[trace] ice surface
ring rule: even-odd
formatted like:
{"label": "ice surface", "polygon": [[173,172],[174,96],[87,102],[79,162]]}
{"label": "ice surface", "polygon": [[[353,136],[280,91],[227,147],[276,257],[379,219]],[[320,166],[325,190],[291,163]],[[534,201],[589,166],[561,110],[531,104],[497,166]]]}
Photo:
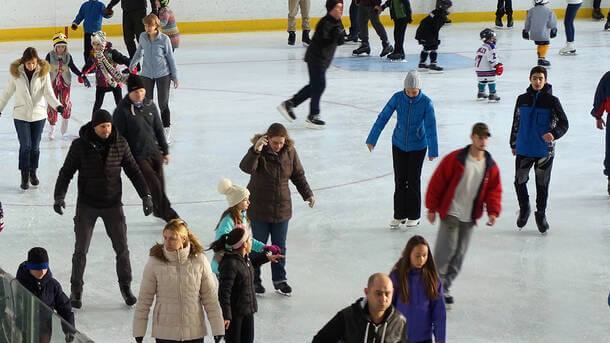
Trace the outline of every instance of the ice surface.
{"label": "ice surface", "polygon": [[[350,58],[354,45],[339,47],[335,63],[327,75],[327,88],[322,99],[322,115],[328,126],[323,132],[305,129],[303,123],[307,113],[307,102],[297,109],[298,121],[288,125],[274,108],[307,82],[306,64],[302,62],[304,47],[287,47],[285,32],[185,36],[176,54],[181,88],[172,91],[171,104],[175,142],[171,147],[172,161],[166,168],[167,191],[177,210],[207,245],[213,237],[213,228],[226,204],[215,188],[220,178],[227,177],[244,186],[249,178],[237,168],[253,134],[264,131],[271,122],[285,122],[294,139],[318,204],[310,210],[297,194],[293,196],[294,216],[289,227],[287,272],[295,293],[290,299],[270,292],[260,298],[256,324],[256,343],[306,342],[339,310],[362,295],[367,276],[376,271],[389,271],[410,236],[421,233],[434,245],[437,227],[426,222],[416,229],[391,231],[387,227],[392,215],[391,133],[394,121],[389,122],[373,154],[367,151],[364,140],[379,111],[394,92],[401,89],[407,68],[415,64],[419,49],[414,38],[414,26],[409,26],[406,39],[407,63],[391,63],[377,57],[382,46],[371,29],[372,57]],[[570,131],[559,142],[552,178],[548,214],[551,230],[545,238],[537,232],[532,218],[522,233],[515,226],[517,205],[513,187],[514,161],[508,143],[514,100],[528,85],[528,71],[537,61],[533,42],[521,40],[521,22],[513,30],[498,30],[498,48],[506,70],[497,87],[502,100],[499,104],[476,103],[476,78],[470,62],[480,44],[479,32],[486,24],[454,24],[443,29],[439,51],[449,70],[444,75],[423,75],[423,90],[435,103],[441,156],[468,143],[470,126],[479,120],[488,123],[493,134],[489,148],[501,168],[504,189],[502,214],[495,228],[477,226],[462,270],[452,290],[456,303],[448,315],[447,340],[453,342],[610,342],[610,318],[607,298],[610,285],[610,205],[602,172],[604,133],[596,129],[590,113],[596,84],[610,65],[610,33],[602,31],[602,22],[577,21],[577,57],[559,57],[565,36],[554,39],[548,57],[553,64],[549,78],[570,119]],[[69,140],[43,138],[40,173],[41,184],[37,190],[20,191],[17,164],[18,144],[11,116],[12,102],[0,118],[0,193],[6,216],[6,229],[0,235],[0,266],[14,272],[29,248],[40,245],[48,248],[53,272],[69,293],[76,180],[72,180],[64,217],[52,211],[54,181],[70,144]],[[77,327],[98,342],[130,342],[133,310],[124,306],[117,286],[112,247],[99,220],[89,252],[82,309],[76,311]],[[123,182],[135,294],[150,247],[161,238],[162,222],[143,216],[139,200],[127,177]],[[95,91],[76,84],[73,89],[74,111],[69,130],[73,134],[89,119]],[[8,63],[19,57],[26,46],[35,45],[43,57],[51,45],[50,41],[0,43],[0,80],[7,80]],[[69,43],[77,64],[81,65],[82,40],[73,38]],[[422,184],[424,188],[438,160],[424,163]],[[272,290],[269,266],[265,266],[264,285]],[[121,37],[110,38],[125,53]],[[108,93],[104,108],[115,108]],[[531,176],[530,194],[536,193]]]}

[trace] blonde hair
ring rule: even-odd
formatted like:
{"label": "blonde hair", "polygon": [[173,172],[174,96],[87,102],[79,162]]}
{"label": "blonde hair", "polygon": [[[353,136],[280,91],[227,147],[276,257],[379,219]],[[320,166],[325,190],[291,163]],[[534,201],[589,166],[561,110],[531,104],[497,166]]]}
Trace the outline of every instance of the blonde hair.
{"label": "blonde hair", "polygon": [[148,25],[150,26],[155,25],[158,30],[161,26],[160,20],[157,15],[156,15],[152,13],[143,18],[142,20],[143,24]]}
{"label": "blonde hair", "polygon": [[204,251],[204,249],[200,241],[188,227],[186,222],[181,219],[173,219],[167,223],[162,232],[169,231],[175,234],[191,246],[191,251],[196,253],[200,253]]}

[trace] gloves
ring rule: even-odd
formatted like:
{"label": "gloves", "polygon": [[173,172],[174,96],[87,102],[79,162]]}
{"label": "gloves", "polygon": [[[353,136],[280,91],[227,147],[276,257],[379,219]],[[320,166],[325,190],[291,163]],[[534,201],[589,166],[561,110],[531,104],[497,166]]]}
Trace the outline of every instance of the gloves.
{"label": "gloves", "polygon": [[214,342],[217,343],[221,342],[224,338],[224,336],[222,335],[218,335],[220,336],[214,336]]}
{"label": "gloves", "polygon": [[152,196],[150,195],[146,195],[146,196],[142,198],[143,210],[143,211],[145,215],[146,216],[150,215],[153,211],[153,205]]}
{"label": "gloves", "polygon": [[63,216],[63,212],[62,208],[65,209],[66,205],[65,206],[65,201],[62,199],[58,199],[60,200],[55,200],[55,202],[53,206],[54,211],[58,214]]}
{"label": "gloves", "polygon": [[57,106],[56,111],[61,114],[62,113],[64,112],[64,107],[62,105],[58,105],[60,106]]}
{"label": "gloves", "polygon": [[66,343],[70,343],[74,341],[74,335],[75,334],[69,333],[65,335],[65,341]]}
{"label": "gloves", "polygon": [[136,342],[140,343],[143,342],[143,337],[135,337]]}
{"label": "gloves", "polygon": [[76,23],[72,23],[71,28],[72,30],[76,31],[78,29],[78,25]]}
{"label": "gloves", "polygon": [[308,202],[309,207],[312,208],[314,207],[315,203],[315,199],[313,195],[307,199],[306,202]]}
{"label": "gloves", "polygon": [[522,34],[523,39],[528,40],[529,40],[529,32],[525,30],[524,31],[523,29]]}
{"label": "gloves", "polygon": [[281,250],[279,246],[275,245],[266,245],[263,247],[263,251],[268,252],[269,252],[273,255],[277,255],[281,253]]}
{"label": "gloves", "polygon": [[91,87],[91,83],[90,82],[86,76],[81,77],[83,78],[79,78],[79,81],[80,83],[82,79],[82,82],[86,88],[90,88]]}
{"label": "gloves", "polygon": [[555,28],[551,29],[550,34],[550,38],[555,38],[557,35],[557,30],[558,29]]}
{"label": "gloves", "polygon": [[108,8],[107,7],[104,11],[104,15],[106,18],[110,18],[112,17],[114,13],[112,9]]}
{"label": "gloves", "polygon": [[262,151],[263,147],[267,145],[268,144],[268,140],[266,135],[260,137],[255,144],[254,149],[255,151],[260,153]]}
{"label": "gloves", "polygon": [[502,63],[498,63],[495,67],[495,73],[497,76],[501,76],[503,73],[503,65]]}

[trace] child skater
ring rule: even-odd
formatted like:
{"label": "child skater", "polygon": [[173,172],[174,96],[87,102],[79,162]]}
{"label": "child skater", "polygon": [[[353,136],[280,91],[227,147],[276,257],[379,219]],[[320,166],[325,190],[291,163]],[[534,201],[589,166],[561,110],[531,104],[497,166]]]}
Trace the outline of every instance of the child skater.
{"label": "child skater", "polygon": [[[422,20],[416,32],[415,38],[423,48],[420,54],[419,71],[423,72],[442,73],[444,69],[437,64],[437,50],[440,44],[439,35],[439,31],[446,22],[449,14],[448,9],[452,6],[452,2],[449,0],[439,0],[435,9],[426,17]],[[429,56],[430,58],[430,65],[425,64]]]}
{"label": "child skater", "polygon": [[524,39],[533,41],[537,47],[538,63],[539,66],[550,67],[551,63],[545,59],[550,46],[550,39],[557,37],[557,20],[553,10],[545,6],[550,0],[534,0],[534,7],[529,9],[527,12],[527,17],[522,35]]}
{"label": "child skater", "polygon": [[[496,35],[494,31],[488,28],[487,28],[480,32],[480,37],[483,42],[482,46],[477,51],[475,59],[475,67],[478,80],[478,89],[477,100],[481,101],[486,99],[490,102],[498,102],[500,99],[496,92],[496,76],[502,75],[503,71],[503,64],[499,62],[496,50]],[[486,85],[489,89],[489,96],[486,92]]]}

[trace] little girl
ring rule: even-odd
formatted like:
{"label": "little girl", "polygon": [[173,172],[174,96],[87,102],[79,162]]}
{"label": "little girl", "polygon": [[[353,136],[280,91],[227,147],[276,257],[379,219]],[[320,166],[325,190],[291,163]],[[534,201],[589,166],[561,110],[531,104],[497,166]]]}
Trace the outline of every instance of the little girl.
{"label": "little girl", "polygon": [[408,341],[413,343],[428,342],[433,342],[432,336],[434,335],[434,342],[439,343],[445,342],[446,319],[446,310],[440,280],[428,243],[423,237],[416,235],[410,239],[402,253],[401,258],[397,261],[390,274],[394,287],[393,305],[407,318],[407,335]]}
{"label": "little girl", "polygon": [[[64,34],[59,32],[53,36],[53,50],[48,53],[45,59],[50,64],[50,74],[52,86],[55,95],[61,103],[64,108],[62,115],[62,119],[61,131],[62,137],[66,134],[68,126],[68,121],[70,117],[72,104],[70,99],[71,81],[71,77],[72,73],[76,74],[84,83],[85,87],[90,87],[90,83],[88,79],[82,75],[81,71],[75,65],[72,57],[67,48],[67,38]],[[49,134],[49,139],[54,139],[55,125],[58,120],[58,112],[48,105],[47,110],[48,121],[50,125]]]}
{"label": "little girl", "polygon": [[[268,261],[264,255],[253,256],[253,261],[248,257],[252,247],[252,241],[250,231],[240,224],[235,227],[230,233],[222,235],[221,238],[212,243],[210,247],[215,252],[224,251],[224,256],[219,267],[219,284],[218,295],[225,326],[225,342],[230,343],[254,343],[254,315],[257,311],[257,301],[255,296],[253,275],[254,271],[253,266],[260,266]],[[227,245],[232,249],[226,249]]]}
{"label": "little girl", "polygon": [[158,16],[160,20],[161,24],[162,33],[166,34],[170,39],[173,51],[179,47],[180,37],[179,29],[178,29],[174,13],[169,7],[169,0],[156,0],[155,4],[158,9]]}

